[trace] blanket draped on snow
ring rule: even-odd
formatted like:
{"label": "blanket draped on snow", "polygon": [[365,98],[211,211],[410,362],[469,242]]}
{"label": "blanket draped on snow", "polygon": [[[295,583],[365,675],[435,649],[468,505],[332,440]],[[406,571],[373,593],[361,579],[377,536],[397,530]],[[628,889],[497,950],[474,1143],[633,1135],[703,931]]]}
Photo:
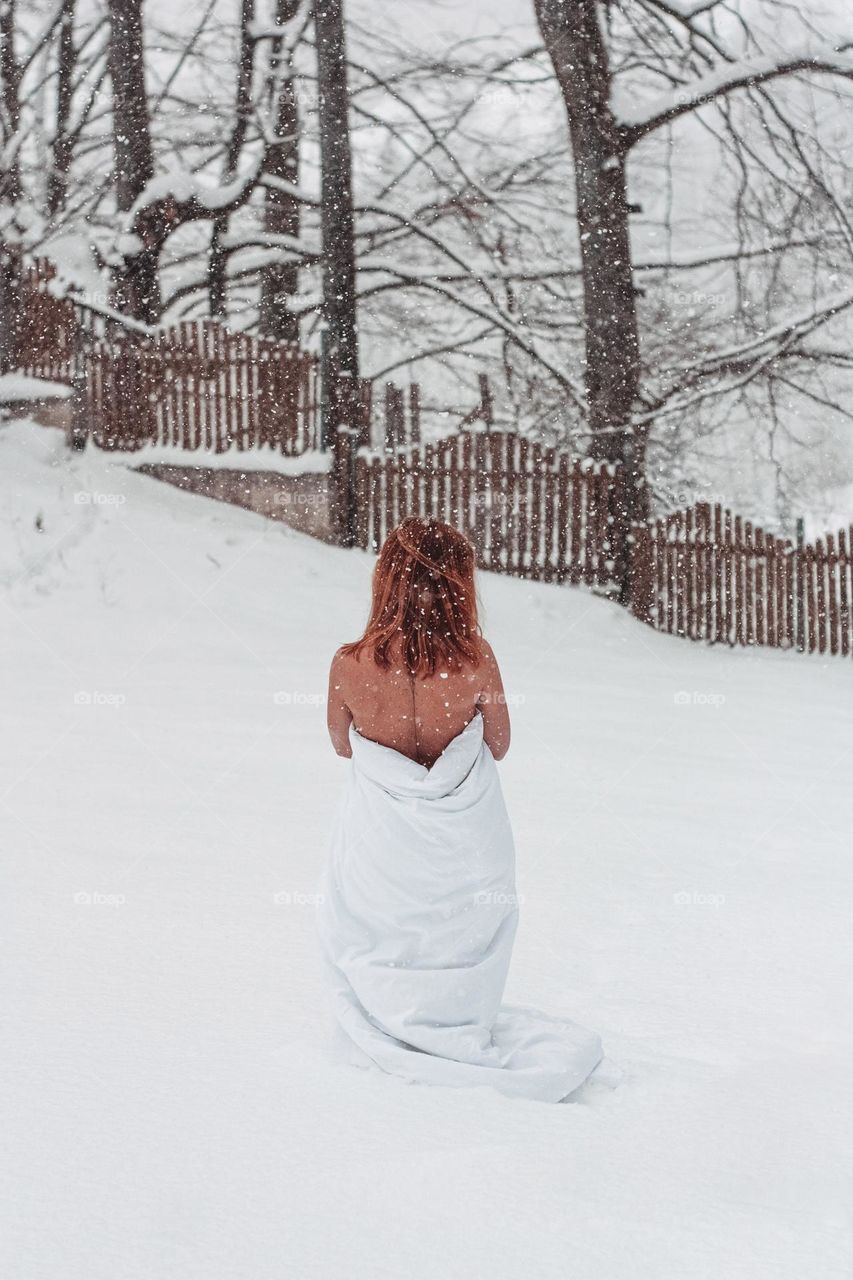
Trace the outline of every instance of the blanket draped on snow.
{"label": "blanket draped on snow", "polygon": [[512,833],[493,756],[483,739],[483,720],[479,712],[429,769],[388,747],[364,738],[351,726],[352,759],[321,889],[317,923],[332,984],[338,1022],[359,1059],[409,1080],[454,1086],[489,1084],[507,1094],[559,1102],[582,1083],[602,1059],[600,1037],[568,1021],[550,1018],[536,1010],[501,1006],[518,918]]}

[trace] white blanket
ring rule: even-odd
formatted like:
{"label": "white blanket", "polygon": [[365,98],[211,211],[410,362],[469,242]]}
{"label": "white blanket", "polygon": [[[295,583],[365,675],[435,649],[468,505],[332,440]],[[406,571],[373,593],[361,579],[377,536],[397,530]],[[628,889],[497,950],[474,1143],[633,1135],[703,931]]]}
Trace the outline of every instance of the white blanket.
{"label": "white blanket", "polygon": [[572,1023],[501,1003],[518,919],[512,833],[493,756],[483,739],[483,721],[479,711],[429,770],[392,749],[368,740],[351,727],[352,758],[321,888],[317,925],[334,993],[336,1015],[354,1059],[410,1080],[451,1086],[490,1085],[508,1094],[549,1101],[561,1101],[584,1081],[603,1057],[599,1036]]}

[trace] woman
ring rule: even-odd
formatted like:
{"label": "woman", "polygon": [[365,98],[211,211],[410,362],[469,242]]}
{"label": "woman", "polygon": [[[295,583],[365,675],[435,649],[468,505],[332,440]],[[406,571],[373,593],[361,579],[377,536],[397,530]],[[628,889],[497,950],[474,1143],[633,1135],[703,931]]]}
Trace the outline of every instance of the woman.
{"label": "woman", "polygon": [[352,761],[335,829],[318,910],[320,937],[335,994],[337,1019],[350,1060],[375,1065],[409,1080],[460,1086],[490,1084],[504,1093],[560,1102],[586,1079],[602,1058],[598,1035],[532,1010],[500,1006],[517,924],[513,839],[495,763],[507,754],[510,724],[499,668],[477,622],[473,547],[458,531],[441,522],[410,517],[388,536],[376,564],[369,621],[362,637],[335,653],[329,679],[328,728],[336,752]]}

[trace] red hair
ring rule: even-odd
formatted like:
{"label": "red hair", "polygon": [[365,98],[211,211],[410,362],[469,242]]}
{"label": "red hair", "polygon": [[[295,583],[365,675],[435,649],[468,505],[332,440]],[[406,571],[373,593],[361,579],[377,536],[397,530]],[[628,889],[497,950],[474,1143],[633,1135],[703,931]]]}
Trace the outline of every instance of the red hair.
{"label": "red hair", "polygon": [[362,638],[342,647],[342,651],[357,656],[369,650],[380,667],[389,668],[391,661],[390,650],[393,640],[400,638],[404,660],[411,674],[420,676],[433,675],[440,664],[458,668],[466,662],[477,666],[483,657],[474,580],[475,556],[473,546],[463,534],[444,522],[409,516],[385,539],[373,575],[371,612]]}

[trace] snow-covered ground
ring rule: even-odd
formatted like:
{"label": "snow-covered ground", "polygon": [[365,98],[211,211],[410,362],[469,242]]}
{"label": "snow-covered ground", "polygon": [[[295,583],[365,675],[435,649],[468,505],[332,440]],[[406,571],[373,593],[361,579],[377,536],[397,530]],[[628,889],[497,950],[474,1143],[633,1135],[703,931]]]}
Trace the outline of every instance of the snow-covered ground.
{"label": "snow-covered ground", "polygon": [[71,389],[68,385],[15,372],[0,375],[0,405],[12,404],[16,402],[40,400],[44,398],[53,399],[65,399],[71,396]]}
{"label": "snow-covered ground", "polygon": [[326,742],[322,704],[329,656],[364,620],[370,557],[329,548],[254,515],[183,493],[92,454],[67,456],[59,433],[15,423],[0,430],[0,575],[2,734],[4,1061],[4,1274],[19,1280],[403,1280],[593,1280],[827,1280],[848,1275],[852,1250],[850,957],[853,665],[840,659],[708,649],[646,631],[616,607],[576,590],[483,577],[484,620],[514,699],[514,745],[501,769],[518,844],[522,920],[508,996],[597,1028],[625,1076],[616,1091],[589,1085],[574,1105],[513,1102],[489,1090],[445,1092],[333,1065],[313,934],[312,894],[343,769]]}
{"label": "snow-covered ground", "polygon": [[218,453],[202,448],[190,452],[178,446],[147,443],[136,451],[110,450],[111,456],[115,461],[135,467],[144,465],[187,466],[217,470],[235,470],[243,473],[262,472],[291,476],[322,473],[330,469],[331,453],[313,450],[292,456],[284,455],[270,447],[258,447],[242,450],[233,445],[225,451]]}

